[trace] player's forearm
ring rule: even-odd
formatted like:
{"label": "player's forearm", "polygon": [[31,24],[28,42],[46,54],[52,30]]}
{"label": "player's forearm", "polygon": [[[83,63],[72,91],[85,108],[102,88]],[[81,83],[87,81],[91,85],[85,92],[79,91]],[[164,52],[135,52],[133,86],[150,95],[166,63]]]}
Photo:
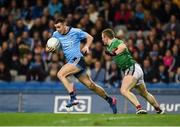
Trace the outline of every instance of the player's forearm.
{"label": "player's forearm", "polygon": [[90,47],[91,43],[92,45],[93,37],[90,35],[88,35],[87,38],[86,46],[89,47]]}
{"label": "player's forearm", "polygon": [[123,53],[126,48],[126,45],[124,44],[120,44],[115,52],[117,55],[122,53],[122,51]]}

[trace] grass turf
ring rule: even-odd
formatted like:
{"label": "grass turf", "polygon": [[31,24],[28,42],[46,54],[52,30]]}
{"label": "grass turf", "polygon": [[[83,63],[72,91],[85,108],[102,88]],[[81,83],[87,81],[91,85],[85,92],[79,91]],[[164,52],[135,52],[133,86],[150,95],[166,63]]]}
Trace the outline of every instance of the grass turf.
{"label": "grass turf", "polygon": [[172,115],[168,114],[162,115],[151,114],[145,115],[123,114],[115,114],[117,115],[109,114],[60,114],[40,113],[0,113],[0,126],[176,126],[180,125],[180,115]]}

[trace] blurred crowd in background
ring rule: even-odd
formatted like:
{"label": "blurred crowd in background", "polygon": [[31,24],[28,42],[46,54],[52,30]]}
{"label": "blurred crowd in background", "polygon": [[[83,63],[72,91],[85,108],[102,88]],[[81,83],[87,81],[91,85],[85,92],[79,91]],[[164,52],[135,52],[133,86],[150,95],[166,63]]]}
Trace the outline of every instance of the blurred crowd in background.
{"label": "blurred crowd in background", "polygon": [[[101,40],[101,31],[106,28],[113,28],[116,34],[117,38],[124,40],[128,47],[134,58],[143,68],[145,81],[151,83],[155,83],[159,82],[170,83],[174,82],[180,84],[180,22],[180,0],[0,0],[0,80],[7,81],[29,81],[33,80],[40,81],[59,81],[56,75],[58,71],[66,62],[62,50],[56,53],[50,54],[45,51],[46,42],[55,29],[53,23],[58,17],[63,16],[66,18],[68,25],[79,28],[91,34],[94,38],[90,54],[85,55],[85,60],[87,65],[88,71],[94,81],[110,86],[119,87],[121,80],[121,73],[116,64],[111,61],[111,57],[104,54],[104,47]],[[83,46],[86,40],[82,40],[81,46]]]}

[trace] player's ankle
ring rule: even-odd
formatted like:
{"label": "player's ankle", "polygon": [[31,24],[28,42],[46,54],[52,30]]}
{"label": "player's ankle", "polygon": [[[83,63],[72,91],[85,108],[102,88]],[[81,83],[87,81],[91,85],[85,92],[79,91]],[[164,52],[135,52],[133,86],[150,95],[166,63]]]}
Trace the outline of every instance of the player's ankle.
{"label": "player's ankle", "polygon": [[106,95],[105,100],[110,104],[111,104],[113,100],[111,97],[107,96]]}
{"label": "player's ankle", "polygon": [[76,100],[76,95],[74,91],[73,91],[69,93],[71,101],[72,100]]}
{"label": "player's ankle", "polygon": [[136,108],[136,110],[141,110],[142,108],[142,106],[141,105],[137,105]]}
{"label": "player's ankle", "polygon": [[159,108],[161,107],[155,107],[153,108],[157,111],[155,112],[161,112],[163,111]]}

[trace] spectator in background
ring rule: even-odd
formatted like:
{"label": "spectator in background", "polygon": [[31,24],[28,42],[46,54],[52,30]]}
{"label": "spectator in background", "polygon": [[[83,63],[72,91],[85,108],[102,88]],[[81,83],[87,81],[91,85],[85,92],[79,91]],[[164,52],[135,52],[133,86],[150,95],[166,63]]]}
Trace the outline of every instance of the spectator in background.
{"label": "spectator in background", "polygon": [[159,48],[158,44],[154,43],[152,46],[152,50],[150,52],[150,56],[157,55],[155,56],[159,56]]}
{"label": "spectator in background", "polygon": [[171,30],[175,30],[179,37],[180,34],[179,32],[180,30],[180,24],[177,20],[176,16],[175,15],[171,15],[170,20],[170,21],[167,25],[165,29],[166,32],[170,32]]}
{"label": "spectator in background", "polygon": [[61,13],[62,13],[62,3],[58,0],[50,0],[49,4],[48,5],[48,9],[51,16],[55,16],[54,15],[56,12]]}
{"label": "spectator in background", "polygon": [[58,77],[57,79],[57,74],[58,70],[62,67],[63,64],[59,58],[58,54],[57,53],[53,53],[50,61],[48,65],[48,70],[49,74],[46,79],[46,81],[59,81]]}
{"label": "spectator in background", "polygon": [[31,19],[31,13],[29,0],[23,0],[22,4],[21,13],[21,18],[24,19]]}
{"label": "spectator in background", "polygon": [[20,66],[19,56],[17,54],[13,54],[12,57],[12,62],[10,63],[11,65],[10,69],[15,70],[18,72],[18,71],[22,69]]}
{"label": "spectator in background", "polygon": [[33,37],[32,39],[29,35],[29,32],[25,31],[23,31],[22,36],[22,40],[24,43],[25,44],[29,47],[30,47],[31,52],[34,48],[34,44]]}
{"label": "spectator in background", "polygon": [[91,76],[92,80],[96,82],[97,83],[104,83],[105,81],[105,70],[102,66],[100,61],[97,60],[95,63],[95,68],[91,70]]}
{"label": "spectator in background", "polygon": [[43,62],[42,63],[41,55],[39,54],[35,54],[35,55],[34,59],[35,58],[34,62],[31,63],[29,67],[29,71],[27,75],[27,81],[33,80],[40,81],[44,81],[46,74],[46,73],[44,69],[45,66]]}
{"label": "spectator in background", "polygon": [[76,8],[75,6],[76,13],[75,11],[76,15],[78,11],[78,14],[79,12],[81,16],[82,15],[86,13],[88,7],[88,3],[89,4],[87,0],[79,0],[79,4]]}
{"label": "spectator in background", "polygon": [[114,87],[119,87],[120,84],[119,79],[121,79],[121,78],[118,71],[117,65],[113,62],[112,62],[110,66],[109,70],[107,70],[106,75],[106,83],[109,87],[113,86]]}
{"label": "spectator in background", "polygon": [[174,72],[180,65],[180,54],[179,56],[180,52],[178,46],[175,44],[172,48],[173,55],[174,59],[174,63],[173,70]]}
{"label": "spectator in background", "polygon": [[157,81],[153,80],[156,82],[168,83],[169,81],[169,79],[168,72],[166,68],[162,63],[159,67],[159,72],[157,76]]}
{"label": "spectator in background", "polygon": [[138,3],[136,6],[135,11],[135,15],[134,13],[135,17],[136,23],[138,23],[138,27],[139,25],[138,29],[143,29],[143,27],[141,27],[141,24],[143,24],[144,16],[144,9],[141,3]]}
{"label": "spectator in background", "polygon": [[166,48],[167,49],[171,49],[174,43],[174,40],[173,40],[170,32],[166,33],[164,41]]}
{"label": "spectator in background", "polygon": [[1,23],[7,20],[8,16],[8,10],[4,7],[0,7],[0,26],[1,24]]}
{"label": "spectator in background", "polygon": [[[102,58],[103,48],[103,46],[101,42],[97,42],[96,41],[95,46],[92,50],[92,52],[93,58],[97,59],[99,62]],[[98,54],[98,55],[97,56],[97,54]]]}
{"label": "spectator in background", "polygon": [[42,26],[41,18],[36,18],[34,21],[34,23],[30,31],[29,31],[31,36],[32,36],[34,32],[39,32],[39,35],[41,35],[44,29]]}
{"label": "spectator in background", "polygon": [[175,83],[178,83],[179,85],[180,81],[180,66],[179,68],[178,66],[177,71],[175,75]]}
{"label": "spectator in background", "polygon": [[161,59],[164,55],[166,51],[166,46],[164,41],[162,39],[159,43],[159,57],[161,57]]}
{"label": "spectator in background", "polygon": [[9,70],[10,66],[9,62],[10,64],[11,62],[11,58],[12,60],[11,56],[12,58],[11,54],[10,50],[9,50],[7,42],[6,41],[2,43],[2,47],[1,50],[0,48],[1,52],[0,58]]}
{"label": "spectator in background", "polygon": [[97,42],[99,39],[98,35],[97,37],[97,32],[95,28],[94,27],[90,29],[90,33],[94,38],[94,42]]}
{"label": "spectator in background", "polygon": [[28,57],[24,56],[25,57],[20,58],[20,69],[18,70],[18,74],[21,75],[27,76],[29,69],[29,65],[30,61],[29,60],[29,55]]}
{"label": "spectator in background", "polygon": [[43,14],[43,7],[44,9],[43,4],[43,0],[36,0],[36,4],[33,6],[32,7],[32,19],[35,19],[41,17]]}
{"label": "spectator in background", "polygon": [[13,28],[13,30],[15,34],[15,36],[21,36],[24,31],[28,31],[28,30],[27,26],[24,25],[23,20],[19,18],[18,20],[17,18],[16,24]]}
{"label": "spectator in background", "polygon": [[136,51],[132,54],[133,56],[133,57],[136,62],[141,64],[142,66],[142,61],[140,57],[139,58],[139,54],[138,51]]}
{"label": "spectator in background", "polygon": [[1,61],[0,62],[0,82],[1,80],[4,81],[11,81],[11,76],[9,71],[5,64]]}
{"label": "spectator in background", "polygon": [[143,61],[143,69],[142,67],[144,74],[144,78],[145,82],[152,82],[153,71],[151,65],[150,60],[147,59]]}
{"label": "spectator in background", "polygon": [[141,40],[137,42],[138,54],[138,55],[140,58],[142,62],[145,58],[146,60],[147,54],[147,49],[146,51],[145,46],[142,40]]}
{"label": "spectator in background", "polygon": [[110,25],[114,24],[113,23],[113,14],[114,14],[111,8],[109,3],[106,1],[103,2],[103,6],[102,9],[98,12],[100,12],[99,15],[104,18],[105,22],[109,24]]}
{"label": "spectator in background", "polygon": [[175,63],[174,58],[172,55],[171,51],[169,50],[167,50],[164,57],[163,58],[163,62],[165,66],[168,70],[169,71],[171,71],[174,65],[174,61]]}
{"label": "spectator in background", "polygon": [[115,15],[114,20],[116,24],[128,24],[130,19],[132,18],[131,12],[127,9],[127,5],[125,3],[121,3],[118,10],[115,12]]}
{"label": "spectator in background", "polygon": [[95,5],[91,4],[90,4],[87,11],[89,16],[90,21],[93,23],[95,23],[98,18],[99,14],[99,13],[96,8]]}
{"label": "spectator in background", "polygon": [[151,66],[155,72],[158,70],[159,65],[163,63],[163,62],[159,57],[157,53],[150,53]]}
{"label": "spectator in background", "polygon": [[144,27],[140,29],[146,30],[150,30],[153,26],[154,27],[156,23],[155,17],[152,15],[150,11],[144,11],[144,21],[142,22],[145,22],[141,25]]}
{"label": "spectator in background", "polygon": [[129,38],[127,42],[127,46],[128,48],[132,55],[136,50],[137,52],[137,49],[134,44],[133,39]]}
{"label": "spectator in background", "polygon": [[7,24],[9,23],[4,23],[6,22],[2,23],[2,25],[0,25],[0,45],[2,45],[2,42],[8,40],[8,35],[10,34],[7,34],[11,31],[9,27],[11,27]]}
{"label": "spectator in background", "polygon": [[67,14],[72,14],[75,8],[74,5],[76,2],[77,1],[67,0],[63,0],[62,13],[63,16],[66,17],[69,15]]}
{"label": "spectator in background", "polygon": [[9,14],[13,17],[11,18],[15,21],[21,17],[21,11],[17,4],[16,0],[12,0],[10,3],[10,5],[9,9],[10,13]]}
{"label": "spectator in background", "polygon": [[49,72],[49,74],[46,79],[46,81],[57,81],[58,83],[59,79],[57,77],[57,72],[59,72],[55,69],[51,69]]}

